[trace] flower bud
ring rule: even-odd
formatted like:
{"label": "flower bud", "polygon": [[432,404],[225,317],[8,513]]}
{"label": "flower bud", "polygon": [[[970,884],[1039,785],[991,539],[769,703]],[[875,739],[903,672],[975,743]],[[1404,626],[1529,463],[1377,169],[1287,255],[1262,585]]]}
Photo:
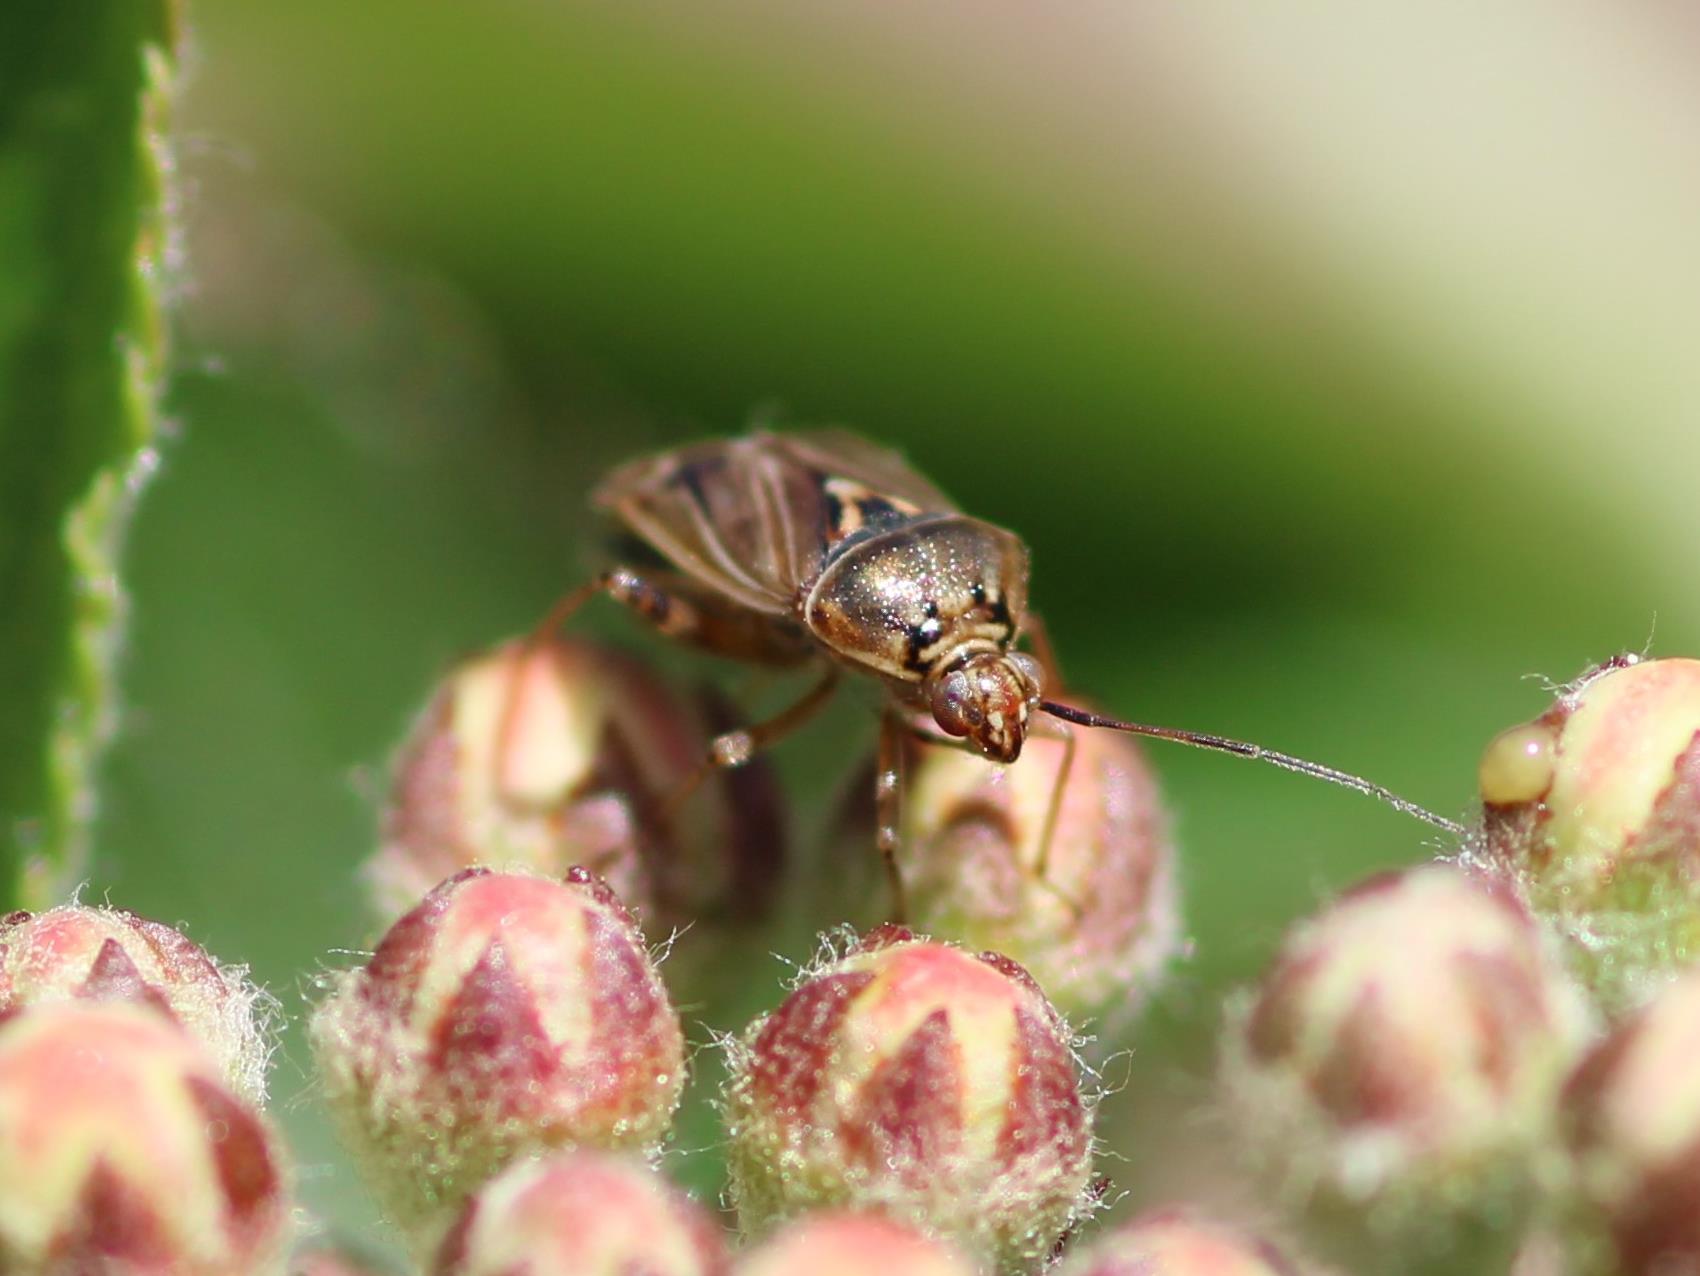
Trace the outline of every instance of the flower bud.
{"label": "flower bud", "polygon": [[1172,847],[1153,775],[1134,741],[1113,733],[1075,731],[1074,756],[1059,790],[1068,742],[1042,733],[1029,735],[1019,765],[1005,767],[956,749],[926,746],[916,748],[903,808],[902,846],[910,917],[920,929],[976,948],[1000,951],[1023,963],[1065,1014],[1103,1016],[1111,1033],[1137,1013],[1177,946],[1179,924]]}
{"label": "flower bud", "polygon": [[604,885],[582,870],[571,870],[565,882],[471,868],[443,883],[389,930],[366,967],[346,974],[314,1015],[310,1032],[328,1098],[382,1205],[423,1239],[479,1183],[521,1154],[574,1145],[648,1148],[664,1136],[680,1093],[685,1069],[680,1025],[634,922]]}
{"label": "flower bud", "polygon": [[130,1001],[151,1006],[197,1037],[223,1068],[227,1082],[249,1101],[263,1103],[267,1045],[253,1014],[259,994],[247,981],[245,967],[221,967],[203,949],[174,929],[124,910],[71,904],[36,913],[18,911],[0,919],[0,1015],[23,1008],[67,1000]]}
{"label": "flower bud", "polygon": [[1664,988],[1644,1008],[1616,1028],[1585,1060],[1566,1089],[1564,1103],[1582,1195],[1598,1212],[1617,1249],[1622,1270],[1630,1276],[1646,1276],[1700,1272],[1700,1067],[1700,968],[1694,968]]}
{"label": "flower bud", "polygon": [[976,1268],[956,1250],[909,1227],[879,1216],[848,1213],[809,1214],[787,1225],[767,1241],[741,1256],[736,1268],[737,1276],[968,1276],[975,1276]]}
{"label": "flower bud", "polygon": [[0,1269],[10,1274],[99,1272],[104,1276],[231,1276],[270,1270],[287,1236],[290,1212],[278,1145],[263,1119],[228,1089],[220,1070],[199,1043],[154,1011],[137,1005],[70,1002],[13,1014],[0,1028]]}
{"label": "flower bud", "polygon": [[1184,1210],[1170,1209],[1151,1212],[1103,1235],[1088,1246],[1074,1250],[1056,1272],[1056,1276],[1298,1276],[1299,1269],[1268,1242]]}
{"label": "flower bud", "polygon": [[720,1227],[704,1209],[645,1166],[609,1154],[576,1151],[512,1165],[471,1197],[441,1246],[433,1269],[438,1276],[551,1276],[556,1273],[590,1276],[724,1276],[731,1266]]}
{"label": "flower bud", "polygon": [[1524,1203],[1529,1159],[1549,1141],[1556,1093],[1588,1030],[1582,998],[1549,959],[1540,930],[1504,887],[1438,863],[1372,878],[1291,932],[1248,1009],[1227,1028],[1223,1078],[1237,1123],[1292,1197],[1362,1211],[1346,1230],[1399,1239],[1399,1252],[1412,1259],[1450,1244],[1450,1225],[1463,1216],[1487,1215],[1496,1230],[1509,1234]]}
{"label": "flower bud", "polygon": [[754,1023],[733,1051],[727,1101],[730,1193],[745,1232],[758,1234],[790,1216],[829,1205],[874,1210],[946,1235],[1010,1271],[1033,1270],[1084,1208],[1091,1163],[1090,1111],[1081,1097],[1067,1029],[1024,970],[1006,957],[971,954],[888,927],[869,935],[858,948],[807,977],[775,1011]]}
{"label": "flower bud", "polygon": [[783,853],[778,790],[764,760],[709,776],[675,813],[666,807],[699,773],[713,735],[733,725],[718,700],[682,696],[640,660],[599,644],[565,638],[512,640],[458,666],[439,688],[398,755],[382,845],[365,870],[378,909],[390,918],[409,908],[440,880],[471,864],[560,875],[576,864],[598,873],[658,934],[718,911],[756,916],[769,902]]}
{"label": "flower bud", "polygon": [[1641,661],[1629,655],[1607,663],[1564,690],[1544,715],[1500,734],[1488,745],[1480,765],[1483,823],[1472,848],[1473,858],[1517,882],[1535,909],[1574,941],[1571,955],[1590,986],[1609,1007],[1640,1000],[1659,978],[1700,958],[1700,661],[1685,659]]}

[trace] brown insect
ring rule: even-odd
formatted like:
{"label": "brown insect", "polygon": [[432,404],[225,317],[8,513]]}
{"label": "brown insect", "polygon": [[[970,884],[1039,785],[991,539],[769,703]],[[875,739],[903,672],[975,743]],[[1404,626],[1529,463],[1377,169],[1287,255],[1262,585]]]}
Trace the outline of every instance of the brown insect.
{"label": "brown insect", "polygon": [[[967,515],[895,454],[848,431],[758,433],[695,444],[628,463],[612,472],[593,493],[593,504],[616,520],[643,559],[605,571],[561,603],[547,624],[556,625],[588,598],[603,592],[672,636],[737,660],[773,665],[819,665],[822,676],[800,699],[774,718],[716,738],[704,769],[737,766],[808,719],[827,702],[845,670],[879,679],[889,694],[882,716],[877,787],[879,843],[901,912],[901,882],[895,863],[902,742],[907,735],[967,747],[998,763],[1015,763],[1029,730],[1044,729],[1069,737],[1069,724],[1124,731],[1254,758],[1364,792],[1452,833],[1462,828],[1360,777],[1255,745],[1212,735],[1116,720],[1043,698],[1045,681],[1055,670],[1044,631],[1027,606],[1028,550],[1015,534]],[[1066,782],[1071,747],[1058,776],[1058,793]]]}

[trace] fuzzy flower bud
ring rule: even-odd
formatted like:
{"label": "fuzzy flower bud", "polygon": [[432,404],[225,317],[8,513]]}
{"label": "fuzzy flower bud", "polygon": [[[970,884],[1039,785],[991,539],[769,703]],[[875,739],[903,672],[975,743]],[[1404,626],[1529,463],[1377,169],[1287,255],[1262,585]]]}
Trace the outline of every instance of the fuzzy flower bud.
{"label": "fuzzy flower bud", "polygon": [[1623,1271],[1631,1276],[1679,1276],[1700,1271],[1700,1067],[1700,969],[1691,969],[1620,1026],[1588,1056],[1566,1089],[1565,1106],[1582,1194],[1598,1211],[1615,1244]]}
{"label": "fuzzy flower bud", "polygon": [[1573,954],[1589,983],[1610,1006],[1641,999],[1657,979],[1700,958],[1700,660],[1620,658],[1594,670],[1566,689],[1540,718],[1502,733],[1489,744],[1479,768],[1484,820],[1472,853],[1487,866],[1516,880],[1535,908],[1575,941]]}
{"label": "fuzzy flower bud", "polygon": [[575,1151],[513,1165],[474,1194],[445,1238],[433,1269],[438,1276],[632,1276],[724,1276],[731,1266],[720,1227],[706,1211],[645,1166],[603,1153]]}
{"label": "fuzzy flower bud", "polygon": [[682,696],[645,663],[606,646],[565,638],[513,640],[459,665],[439,688],[398,754],[381,848],[365,869],[376,905],[389,918],[411,907],[436,883],[465,866],[480,865],[560,876],[571,865],[583,865],[604,878],[656,933],[721,910],[745,917],[759,913],[770,898],[782,855],[782,826],[777,788],[764,760],[710,776],[671,818],[664,807],[699,772],[713,735],[734,725],[716,700]]}
{"label": "fuzzy flower bud", "polygon": [[1153,775],[1134,741],[1108,732],[1076,731],[1066,782],[1057,789],[1070,745],[1040,732],[1028,737],[1019,766],[1000,766],[959,750],[919,745],[904,799],[902,841],[910,915],[923,931],[1011,956],[1026,966],[1057,1006],[1070,1015],[1102,1016],[1111,1033],[1136,1014],[1177,946],[1179,919],[1172,846]]}
{"label": "fuzzy flower bud", "polygon": [[36,913],[18,911],[0,919],[0,1015],[28,1007],[73,999],[137,1002],[161,1011],[199,1039],[223,1068],[227,1082],[251,1102],[263,1103],[267,1046],[253,1013],[259,994],[247,981],[245,967],[221,967],[203,949],[174,929],[124,910],[71,904]]}
{"label": "fuzzy flower bud", "polygon": [[976,1276],[976,1268],[956,1250],[911,1228],[879,1216],[844,1213],[810,1214],[789,1224],[764,1243],[741,1256],[736,1268],[738,1276]]}
{"label": "fuzzy flower bud", "polygon": [[1091,1166],[1090,1112],[1080,1093],[1068,1031],[1027,973],[1005,957],[969,954],[889,926],[869,935],[858,948],[807,977],[775,1011],[754,1023],[734,1050],[726,1106],[731,1196],[745,1232],[758,1233],[793,1215],[827,1205],[875,1210],[954,1239],[1011,1271],[1032,1270],[1082,1209]]}
{"label": "fuzzy flower bud", "polygon": [[481,1182],[521,1154],[574,1145],[647,1148],[664,1136],[680,1093],[685,1069],[680,1024],[634,922],[602,883],[578,869],[563,882],[472,868],[444,882],[387,933],[366,967],[346,974],[312,1018],[311,1037],[328,1099],[377,1196],[398,1221],[424,1235]]}
{"label": "fuzzy flower bud", "polygon": [[98,1272],[105,1276],[241,1276],[270,1270],[287,1236],[290,1212],[278,1145],[263,1119],[228,1089],[222,1073],[201,1045],[153,1010],[134,1005],[69,1002],[12,1015],[0,1028],[0,1270],[12,1275]]}
{"label": "fuzzy flower bud", "polygon": [[1450,1242],[1445,1229],[1454,1215],[1484,1213],[1506,1234],[1522,1201],[1528,1158],[1548,1140],[1557,1092],[1588,1027],[1581,997],[1550,961],[1541,932],[1507,890],[1453,867],[1436,864],[1370,879],[1291,932],[1248,1009],[1226,1032],[1223,1076],[1237,1124],[1293,1197],[1352,1206],[1368,1235],[1397,1235],[1399,1252],[1412,1259]]}
{"label": "fuzzy flower bud", "polygon": [[1183,1210],[1170,1209],[1151,1212],[1096,1239],[1091,1245],[1074,1250],[1057,1271],[1055,1276],[1298,1276],[1298,1269],[1269,1242]]}

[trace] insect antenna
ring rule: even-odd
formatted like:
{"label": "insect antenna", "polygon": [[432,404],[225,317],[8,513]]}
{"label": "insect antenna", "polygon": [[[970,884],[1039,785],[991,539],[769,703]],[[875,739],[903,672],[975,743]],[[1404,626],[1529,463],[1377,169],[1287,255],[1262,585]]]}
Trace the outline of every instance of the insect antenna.
{"label": "insect antenna", "polygon": [[1386,788],[1361,777],[1328,766],[1246,742],[1211,734],[1123,721],[1064,704],[1045,700],[1040,702],[1040,709],[1054,718],[1086,727],[1109,729],[1235,755],[1272,764],[1287,770],[1321,779],[1379,799],[1394,808],[1456,836],[1464,836],[1467,831],[1463,826],[1398,795]]}

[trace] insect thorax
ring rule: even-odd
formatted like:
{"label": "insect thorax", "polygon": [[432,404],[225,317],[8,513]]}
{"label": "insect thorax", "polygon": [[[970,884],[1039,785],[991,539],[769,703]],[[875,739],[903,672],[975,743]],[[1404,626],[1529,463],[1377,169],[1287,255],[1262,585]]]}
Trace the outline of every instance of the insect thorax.
{"label": "insect thorax", "polygon": [[866,537],[852,538],[834,547],[803,601],[802,616],[813,635],[840,658],[900,682],[918,683],[942,662],[976,650],[1004,650],[1019,630],[1026,603],[1027,559],[1024,547],[1011,533],[967,516],[924,514]]}

